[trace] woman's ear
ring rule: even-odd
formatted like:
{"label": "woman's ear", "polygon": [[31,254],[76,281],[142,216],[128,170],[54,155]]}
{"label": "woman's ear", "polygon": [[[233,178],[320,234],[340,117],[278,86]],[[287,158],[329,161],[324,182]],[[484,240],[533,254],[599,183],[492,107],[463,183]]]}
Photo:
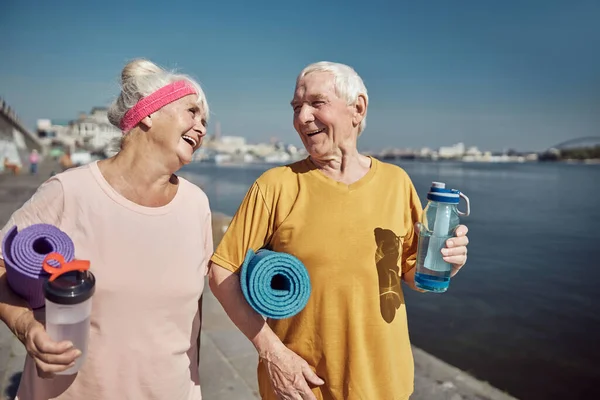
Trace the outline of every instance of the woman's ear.
{"label": "woman's ear", "polygon": [[150,115],[145,117],[139,122],[147,129],[151,128],[152,124],[152,120]]}

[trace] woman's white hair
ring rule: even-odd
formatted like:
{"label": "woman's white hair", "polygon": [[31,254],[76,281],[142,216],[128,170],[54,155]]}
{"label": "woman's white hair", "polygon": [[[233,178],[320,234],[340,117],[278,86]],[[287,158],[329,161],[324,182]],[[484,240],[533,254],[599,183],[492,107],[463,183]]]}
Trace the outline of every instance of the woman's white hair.
{"label": "woman's white hair", "polygon": [[108,112],[108,118],[111,124],[120,129],[120,123],[126,112],[130,109],[142,98],[147,96],[166,85],[179,80],[185,80],[195,87],[198,97],[197,103],[200,109],[205,115],[205,119],[208,120],[209,114],[209,107],[204,93],[199,84],[192,78],[187,75],[175,73],[174,71],[168,71],[145,59],[136,59],[129,62],[123,69],[121,75],[121,91],[118,97],[110,106]]}
{"label": "woman's white hair", "polygon": [[[331,73],[334,77],[334,85],[337,96],[342,99],[346,100],[348,105],[354,105],[357,101],[360,94],[364,95],[368,105],[368,95],[366,87],[362,79],[354,69],[347,65],[333,62],[322,61],[315,63],[309,65],[302,70],[298,76],[297,81],[309,74],[315,72],[326,72]],[[366,127],[366,112],[365,116],[361,122],[358,129],[359,136]]]}

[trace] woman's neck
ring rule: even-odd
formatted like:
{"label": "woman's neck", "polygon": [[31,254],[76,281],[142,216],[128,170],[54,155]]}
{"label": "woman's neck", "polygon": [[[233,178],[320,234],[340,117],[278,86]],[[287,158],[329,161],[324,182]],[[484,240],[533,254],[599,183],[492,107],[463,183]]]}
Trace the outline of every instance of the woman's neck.
{"label": "woman's neck", "polygon": [[134,147],[127,147],[110,159],[100,161],[98,165],[103,175],[110,185],[120,194],[129,200],[140,205],[150,207],[158,207],[166,205],[176,196],[178,184],[177,177],[167,167],[151,155],[152,151],[144,151],[139,146]]}

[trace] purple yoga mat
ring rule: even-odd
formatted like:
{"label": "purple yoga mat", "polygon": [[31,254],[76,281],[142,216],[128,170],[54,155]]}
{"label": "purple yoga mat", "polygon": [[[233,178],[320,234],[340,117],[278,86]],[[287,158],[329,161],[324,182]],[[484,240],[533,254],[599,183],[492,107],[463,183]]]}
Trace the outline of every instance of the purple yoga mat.
{"label": "purple yoga mat", "polygon": [[2,252],[6,268],[7,281],[12,290],[27,301],[33,309],[43,307],[45,303],[43,285],[49,276],[43,269],[43,261],[47,254],[54,252],[61,254],[67,262],[72,261],[74,257],[74,244],[68,235],[53,225],[45,224],[36,224],[26,228],[19,232],[16,226],[9,230],[2,241]]}

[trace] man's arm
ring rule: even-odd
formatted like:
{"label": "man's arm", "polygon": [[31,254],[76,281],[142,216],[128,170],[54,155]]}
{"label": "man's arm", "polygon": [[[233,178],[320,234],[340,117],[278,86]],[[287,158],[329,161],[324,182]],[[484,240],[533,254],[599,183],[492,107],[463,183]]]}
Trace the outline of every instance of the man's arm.
{"label": "man's arm", "polygon": [[[447,240],[444,247],[441,251],[444,260],[452,265],[451,277],[454,277],[466,262],[467,258],[467,247],[469,240],[467,236],[468,228],[464,225],[459,225],[456,230],[455,236]],[[406,284],[414,290],[420,292],[424,292],[426,291],[416,287],[415,282],[416,265],[403,274],[402,278]],[[416,226],[416,229],[418,233],[418,227]]]}
{"label": "man's arm", "polygon": [[405,283],[412,289],[421,293],[425,292],[426,291],[419,288],[415,286],[415,276],[416,266],[415,266],[407,272],[403,274],[402,278]]}
{"label": "man's arm", "polygon": [[220,303],[231,320],[240,330],[254,345],[260,357],[265,356],[268,352],[284,345],[266,323],[263,317],[254,310],[247,302],[242,293],[238,275],[216,264],[211,262],[209,277],[209,282],[211,290]]}
{"label": "man's arm", "polygon": [[305,360],[286,347],[266,323],[262,316],[255,311],[247,302],[242,293],[238,275],[212,262],[210,269],[210,288],[219,301],[230,318],[242,333],[252,342],[265,366],[275,393],[280,398],[300,398],[310,400],[317,400],[308,383],[318,386],[325,382],[318,377]]}

